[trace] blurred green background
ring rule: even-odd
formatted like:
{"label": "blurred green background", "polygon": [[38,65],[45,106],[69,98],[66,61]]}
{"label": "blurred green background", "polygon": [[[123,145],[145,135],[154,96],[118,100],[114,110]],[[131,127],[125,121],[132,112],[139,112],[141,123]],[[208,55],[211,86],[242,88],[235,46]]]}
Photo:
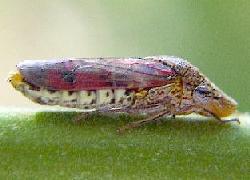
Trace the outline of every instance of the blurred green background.
{"label": "blurred green background", "polygon": [[15,70],[15,64],[24,59],[49,59],[65,57],[95,57],[116,56],[120,57],[158,55],[174,55],[187,58],[192,63],[201,69],[211,80],[228,94],[237,100],[241,111],[249,111],[250,89],[249,76],[250,62],[250,0],[205,0],[201,1],[193,0],[102,0],[74,0],[32,1],[28,0],[10,1],[0,0],[0,86],[1,106],[9,107],[18,106],[36,106],[11,88],[5,81],[9,71]]}

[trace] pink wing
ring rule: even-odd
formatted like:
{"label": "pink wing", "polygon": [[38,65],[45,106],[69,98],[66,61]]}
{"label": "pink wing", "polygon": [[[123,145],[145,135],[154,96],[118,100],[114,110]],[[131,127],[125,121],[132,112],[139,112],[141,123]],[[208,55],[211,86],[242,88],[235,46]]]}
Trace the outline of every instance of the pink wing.
{"label": "pink wing", "polygon": [[119,58],[101,58],[97,59],[91,58],[87,59],[73,59],[61,60],[39,61],[24,61],[17,66],[25,81],[37,87],[43,87],[49,90],[65,90],[72,91],[85,90],[110,89],[116,89],[121,88],[128,89],[149,88],[166,85],[176,77],[175,71],[169,66],[157,60],[147,60],[139,58],[129,58],[125,59]]}

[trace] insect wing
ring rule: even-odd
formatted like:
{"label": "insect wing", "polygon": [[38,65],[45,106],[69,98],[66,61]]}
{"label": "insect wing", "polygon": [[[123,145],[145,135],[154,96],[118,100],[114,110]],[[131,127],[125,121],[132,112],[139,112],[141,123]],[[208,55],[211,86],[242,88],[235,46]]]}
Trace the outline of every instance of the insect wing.
{"label": "insect wing", "polygon": [[40,61],[24,61],[17,66],[25,81],[37,87],[43,87],[49,90],[66,90],[70,91],[108,89],[117,89],[121,88],[126,89],[130,89],[149,88],[166,85],[175,78],[176,74],[170,67],[162,64],[161,62],[153,60],[147,60],[136,58],[130,58],[124,59],[120,58],[105,58],[94,59],[74,59],[62,60]]}

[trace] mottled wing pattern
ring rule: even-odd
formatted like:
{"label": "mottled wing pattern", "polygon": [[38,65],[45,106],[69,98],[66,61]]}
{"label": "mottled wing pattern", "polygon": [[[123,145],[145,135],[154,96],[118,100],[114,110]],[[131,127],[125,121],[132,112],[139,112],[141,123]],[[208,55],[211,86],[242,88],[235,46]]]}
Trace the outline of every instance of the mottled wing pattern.
{"label": "mottled wing pattern", "polygon": [[61,60],[39,61],[25,61],[17,66],[25,81],[37,87],[43,87],[49,90],[63,90],[72,91],[87,90],[110,89],[140,89],[156,87],[165,85],[172,81],[176,74],[174,70],[171,67],[156,60],[147,60],[139,58],[97,58],[99,59],[91,58],[85,58],[83,59],[71,59]]}

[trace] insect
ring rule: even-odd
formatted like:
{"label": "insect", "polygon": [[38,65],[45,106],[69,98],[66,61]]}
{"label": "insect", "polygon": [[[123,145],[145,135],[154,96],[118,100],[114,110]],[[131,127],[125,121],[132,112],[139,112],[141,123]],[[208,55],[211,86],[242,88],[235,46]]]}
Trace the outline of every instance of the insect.
{"label": "insect", "polygon": [[186,115],[192,113],[196,113],[205,116],[211,116],[222,122],[239,121],[237,118],[226,120],[220,119],[230,115],[236,111],[237,103],[218,88],[194,66],[187,61],[178,57],[168,56],[151,56],[153,57],[135,58],[92,58],[72,59],[41,61],[25,61],[17,65],[17,71],[9,76],[9,80],[14,88],[33,101],[40,104],[49,105],[57,105],[66,107],[83,109],[87,111],[112,112],[141,113],[148,113],[147,118],[127,124],[118,130],[122,131],[130,128],[134,128],[153,121],[165,115]]}

